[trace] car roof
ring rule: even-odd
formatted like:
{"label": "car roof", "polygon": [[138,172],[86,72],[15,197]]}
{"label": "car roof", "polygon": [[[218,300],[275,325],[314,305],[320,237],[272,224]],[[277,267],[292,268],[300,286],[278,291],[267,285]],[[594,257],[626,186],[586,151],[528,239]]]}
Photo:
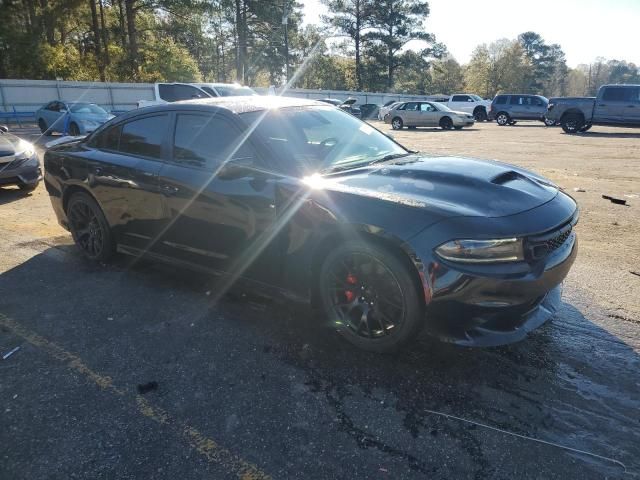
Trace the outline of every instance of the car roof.
{"label": "car roof", "polygon": [[237,96],[194,99],[135,109],[125,114],[127,117],[134,116],[136,112],[143,113],[162,112],[160,111],[175,110],[177,106],[186,109],[190,109],[197,110],[203,107],[210,107],[213,109],[222,109],[230,112],[236,114],[273,109],[292,107],[317,106],[327,106],[327,104],[322,102],[301,98],[277,96],[255,96]]}

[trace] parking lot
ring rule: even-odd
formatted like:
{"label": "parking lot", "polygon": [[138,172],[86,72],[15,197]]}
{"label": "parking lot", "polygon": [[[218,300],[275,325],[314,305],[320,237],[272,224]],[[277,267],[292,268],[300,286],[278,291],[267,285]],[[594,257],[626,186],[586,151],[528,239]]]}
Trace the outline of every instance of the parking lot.
{"label": "parking lot", "polygon": [[[208,277],[149,263],[130,264],[126,257],[104,267],[87,264],[75,250],[70,235],[58,226],[43,186],[29,196],[8,187],[0,195],[0,354],[22,347],[0,364],[0,478],[391,478],[542,478],[640,478],[640,133],[636,130],[595,127],[587,134],[570,136],[541,124],[521,122],[509,128],[485,123],[460,131],[422,129],[393,132],[396,140],[416,151],[502,160],[532,169],[554,180],[577,200],[582,211],[578,231],[581,252],[565,284],[563,310],[550,322],[518,344],[492,349],[464,349],[423,338],[402,353],[388,357],[355,350],[319,326],[309,311],[234,291],[215,304]],[[39,136],[34,128],[13,131],[34,142]],[[626,200],[627,205],[612,204],[603,194]],[[387,124],[372,122],[378,129],[391,130]]]}

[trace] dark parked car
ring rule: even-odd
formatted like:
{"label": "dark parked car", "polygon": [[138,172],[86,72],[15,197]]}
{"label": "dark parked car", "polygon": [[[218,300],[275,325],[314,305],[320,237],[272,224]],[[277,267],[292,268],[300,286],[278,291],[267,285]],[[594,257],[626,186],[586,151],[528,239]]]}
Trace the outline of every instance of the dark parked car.
{"label": "dark parked car", "polygon": [[600,88],[596,97],[586,97],[554,98],[550,99],[546,116],[549,120],[559,122],[565,132],[570,134],[587,131],[594,125],[601,125],[631,127],[640,127],[640,85],[605,85]]}
{"label": "dark parked car", "polygon": [[574,226],[578,218],[576,202],[555,185],[534,173],[506,164],[465,158],[429,156],[410,152],[373,127],[337,109],[318,102],[286,97],[238,97],[180,102],[130,112],[109,122],[84,140],[56,146],[45,152],[45,183],[59,222],[70,230],[78,247],[90,260],[105,261],[116,251],[220,275],[219,291],[238,281],[286,298],[312,302],[322,310],[327,323],[360,348],[383,352],[394,350],[413,339],[422,328],[444,340],[464,345],[496,345],[516,341],[551,317],[560,302],[560,286],[577,254]]}
{"label": "dark parked car", "polygon": [[39,160],[37,154],[33,145],[25,141],[10,133],[5,125],[0,126],[0,187],[5,186],[17,186],[24,191],[31,191],[37,188],[42,176]]}
{"label": "dark parked car", "polygon": [[349,113],[359,118],[361,117],[361,111],[359,107],[355,105],[357,100],[353,98],[350,98],[343,101],[338,99],[325,98],[318,101],[336,106]]}
{"label": "dark parked car", "polygon": [[547,122],[545,117],[549,101],[544,97],[539,95],[517,94],[500,94],[494,98],[490,107],[489,118],[495,119],[498,125],[502,126],[515,124],[519,120],[536,120],[541,121],[551,127],[555,122]]}

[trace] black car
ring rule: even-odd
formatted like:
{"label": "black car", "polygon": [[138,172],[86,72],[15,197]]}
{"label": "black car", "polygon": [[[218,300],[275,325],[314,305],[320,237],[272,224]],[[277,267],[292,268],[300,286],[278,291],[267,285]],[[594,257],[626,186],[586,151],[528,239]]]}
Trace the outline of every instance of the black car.
{"label": "black car", "polygon": [[310,302],[321,308],[329,325],[358,347],[381,352],[391,351],[415,338],[422,328],[444,340],[464,345],[490,346],[516,341],[551,317],[560,302],[560,285],[575,259],[577,248],[574,226],[579,216],[575,201],[547,179],[508,164],[454,157],[428,156],[410,152],[371,126],[333,107],[309,100],[274,97],[240,97],[179,102],[135,111],[113,119],[84,140],[53,147],[45,153],[45,183],[60,223],[70,230],[77,245],[90,260],[107,261],[114,251],[158,260],[219,275],[219,293],[240,280],[270,294]]}
{"label": "black car", "polygon": [[327,98],[318,100],[321,102],[330,104],[336,106],[349,113],[359,118],[362,116],[361,108],[354,104],[358,101],[353,98],[349,98],[343,101],[338,99]]}
{"label": "black car", "polygon": [[5,186],[17,186],[23,191],[28,192],[36,189],[42,178],[42,174],[38,157],[33,145],[25,141],[10,133],[7,127],[3,125],[0,128],[0,187]]}

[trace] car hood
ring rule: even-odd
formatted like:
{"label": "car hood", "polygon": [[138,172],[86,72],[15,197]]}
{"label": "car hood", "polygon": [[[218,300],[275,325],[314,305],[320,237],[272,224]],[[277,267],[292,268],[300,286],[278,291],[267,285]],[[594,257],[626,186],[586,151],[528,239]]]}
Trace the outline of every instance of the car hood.
{"label": "car hood", "polygon": [[407,206],[430,210],[445,217],[462,216],[500,217],[520,213],[537,207],[552,200],[558,194],[558,187],[547,180],[529,171],[498,162],[456,157],[430,157],[413,155],[390,162],[324,176],[319,183],[323,189],[340,191],[374,198]]}
{"label": "car hood", "polygon": [[29,149],[30,145],[26,142],[15,136],[9,133],[0,133],[0,162],[3,157],[8,157],[13,156]]}

